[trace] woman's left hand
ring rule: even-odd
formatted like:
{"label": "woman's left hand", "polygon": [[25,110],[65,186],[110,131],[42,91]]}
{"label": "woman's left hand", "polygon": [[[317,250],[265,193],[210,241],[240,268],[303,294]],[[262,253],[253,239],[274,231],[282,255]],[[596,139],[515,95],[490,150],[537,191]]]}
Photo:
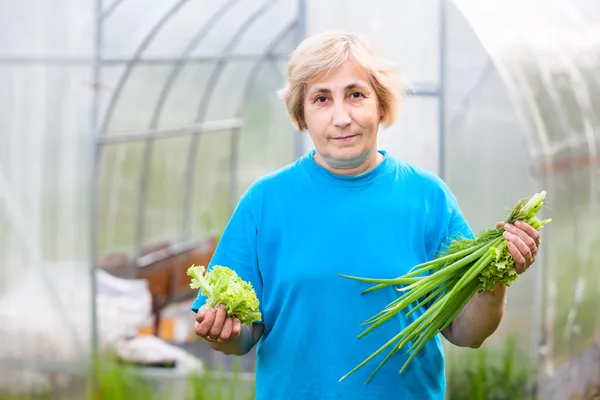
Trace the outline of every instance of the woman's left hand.
{"label": "woman's left hand", "polygon": [[540,233],[528,224],[522,221],[517,221],[514,225],[498,222],[496,226],[501,228],[504,224],[504,236],[507,240],[508,249],[514,260],[517,273],[521,274],[527,270],[535,261],[541,241]]}

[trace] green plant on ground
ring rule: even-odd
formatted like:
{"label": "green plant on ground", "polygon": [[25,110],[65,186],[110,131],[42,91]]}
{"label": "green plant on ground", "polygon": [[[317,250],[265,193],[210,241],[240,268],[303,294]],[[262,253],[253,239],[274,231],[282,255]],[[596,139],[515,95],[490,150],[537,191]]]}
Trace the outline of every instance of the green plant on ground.
{"label": "green plant on ground", "polygon": [[449,354],[447,366],[447,400],[536,400],[531,384],[535,375],[533,365],[527,357],[518,350],[516,337],[512,335],[506,339],[505,345],[498,349],[491,350],[484,347],[476,350],[460,350],[460,354]]}
{"label": "green plant on ground", "polygon": [[139,399],[148,400],[252,400],[254,396],[254,380],[243,380],[241,374],[241,365],[235,359],[231,371],[225,373],[208,369],[199,373],[193,373],[183,378],[172,376],[166,374],[152,375],[144,367],[122,364],[112,357],[97,363],[90,370],[94,373],[73,375],[69,387],[60,389],[54,388],[40,394],[8,394],[0,393],[0,400],[135,400]]}
{"label": "green plant on ground", "polygon": [[144,382],[144,379],[139,377],[130,367],[126,367],[111,363],[110,365],[101,365],[95,368],[94,380],[88,384],[88,390],[87,400],[103,400],[107,399],[124,400],[137,398],[144,399],[152,399],[154,396],[154,391],[152,386]]}
{"label": "green plant on ground", "polygon": [[128,400],[133,399],[156,400],[252,400],[253,387],[244,387],[245,383],[241,378],[241,364],[234,359],[232,370],[227,376],[220,371],[206,370],[201,373],[190,373],[184,381],[176,378],[153,378],[144,373],[144,369],[140,367],[126,366],[111,362],[100,366],[94,375],[96,379],[95,385],[88,385],[88,395],[86,400]]}

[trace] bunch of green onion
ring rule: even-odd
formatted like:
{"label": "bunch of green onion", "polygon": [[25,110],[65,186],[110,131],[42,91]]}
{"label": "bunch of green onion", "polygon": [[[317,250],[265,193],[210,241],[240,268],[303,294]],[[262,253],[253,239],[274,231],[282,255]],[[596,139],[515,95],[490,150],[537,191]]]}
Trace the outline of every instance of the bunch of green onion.
{"label": "bunch of green onion", "polygon": [[[425,311],[415,320],[366,359],[340,379],[340,381],[348,377],[385,350],[391,347],[387,355],[370,376],[367,383],[386,362],[396,353],[410,344],[406,354],[412,353],[399,372],[402,372],[426,344],[451,323],[477,292],[488,290],[494,290],[498,281],[510,286],[518,277],[513,258],[507,248],[507,241],[503,236],[504,226],[489,228],[480,232],[472,240],[462,237],[452,240],[445,248],[440,250],[433,260],[413,267],[408,273],[393,279],[364,278],[340,274],[342,277],[374,284],[363,292],[364,294],[392,285],[401,285],[395,289],[404,293],[361,325],[370,325],[357,338],[361,338],[407,307],[412,306],[406,315],[408,317],[424,306]],[[513,224],[517,221],[524,221],[538,231],[552,219],[538,220],[537,214],[543,204],[547,192],[539,192],[527,199],[521,199],[510,212],[506,223]]]}

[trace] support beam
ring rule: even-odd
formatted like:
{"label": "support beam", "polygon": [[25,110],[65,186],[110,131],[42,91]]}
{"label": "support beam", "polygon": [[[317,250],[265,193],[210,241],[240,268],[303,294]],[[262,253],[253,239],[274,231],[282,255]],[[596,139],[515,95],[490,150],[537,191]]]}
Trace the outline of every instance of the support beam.
{"label": "support beam", "polygon": [[171,129],[161,129],[149,130],[137,132],[107,135],[103,136],[98,139],[98,143],[103,144],[110,144],[132,142],[156,139],[176,137],[205,133],[229,130],[242,127],[242,120],[238,118],[209,121]]}

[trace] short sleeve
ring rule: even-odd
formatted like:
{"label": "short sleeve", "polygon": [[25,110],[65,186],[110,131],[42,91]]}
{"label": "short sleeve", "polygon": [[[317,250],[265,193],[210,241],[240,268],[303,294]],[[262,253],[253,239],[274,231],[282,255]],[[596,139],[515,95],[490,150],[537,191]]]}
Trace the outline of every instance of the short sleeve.
{"label": "short sleeve", "polygon": [[[238,274],[240,278],[251,283],[256,293],[259,300],[262,305],[262,281],[259,269],[257,251],[257,239],[258,231],[252,208],[251,192],[248,190],[242,196],[228,223],[225,228],[215,250],[215,252],[208,266],[208,270],[211,270],[213,266],[218,265],[230,268]],[[197,313],[199,308],[205,303],[206,297],[199,292],[197,297],[192,306],[192,311]],[[263,312],[261,305],[260,311]]]}
{"label": "short sleeve", "polygon": [[445,239],[442,243],[442,245],[446,245],[451,240],[464,237],[465,238],[471,239],[475,236],[469,224],[466,220],[462,212],[454,195],[452,195],[449,208],[450,212],[450,217],[447,230],[447,235]]}
{"label": "short sleeve", "polygon": [[440,178],[436,203],[434,215],[430,224],[430,237],[435,238],[430,249],[429,259],[433,258],[438,252],[442,250],[454,240],[461,238],[466,238],[470,239],[474,238],[474,234],[469,224],[463,214],[456,197],[447,186]]}

